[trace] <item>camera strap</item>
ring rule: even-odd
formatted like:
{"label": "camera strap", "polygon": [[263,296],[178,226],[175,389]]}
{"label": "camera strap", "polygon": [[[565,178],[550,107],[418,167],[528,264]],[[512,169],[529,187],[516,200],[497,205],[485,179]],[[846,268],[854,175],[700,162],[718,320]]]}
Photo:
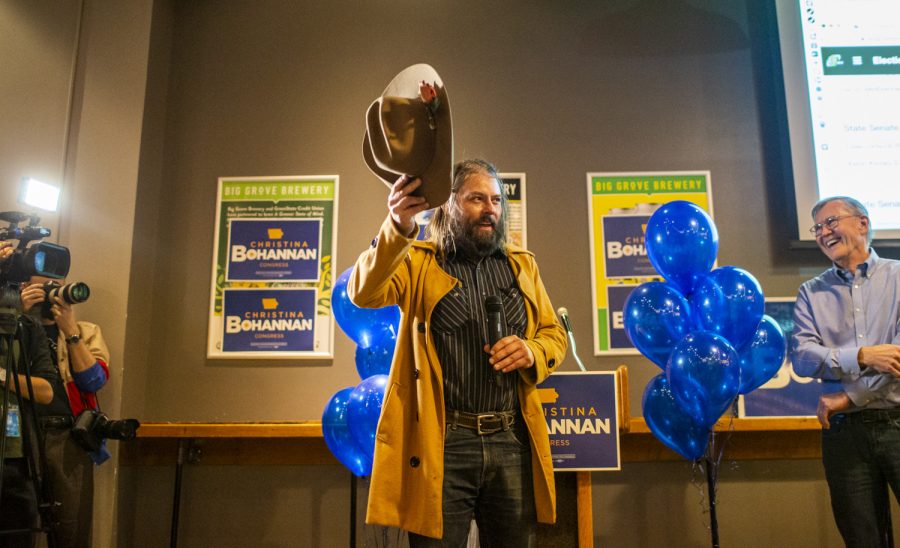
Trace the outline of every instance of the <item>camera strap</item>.
{"label": "camera strap", "polygon": [[3,431],[0,435],[0,457],[4,458],[22,456],[22,424],[19,405],[19,400],[16,394],[17,378],[9,378],[14,377],[21,357],[20,341],[9,336],[5,336],[0,339],[0,356],[2,360],[0,367],[6,376],[0,397],[0,417],[4,417]]}
{"label": "camera strap", "polygon": [[[17,401],[10,401],[7,410],[7,418],[5,427],[7,436],[15,438],[21,438],[21,423]],[[20,346],[17,341],[12,347],[12,351],[14,363],[18,364],[20,357]],[[4,370],[5,377],[9,377],[10,372]],[[13,382],[12,379],[4,378],[4,382]]]}

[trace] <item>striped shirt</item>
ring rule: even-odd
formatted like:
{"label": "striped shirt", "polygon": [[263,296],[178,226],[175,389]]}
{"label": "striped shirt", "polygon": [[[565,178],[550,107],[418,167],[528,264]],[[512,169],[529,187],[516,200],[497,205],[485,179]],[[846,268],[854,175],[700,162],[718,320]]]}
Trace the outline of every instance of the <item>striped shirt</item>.
{"label": "striped shirt", "polygon": [[501,250],[485,258],[471,259],[457,256],[443,260],[441,267],[460,282],[437,305],[432,315],[431,328],[444,378],[445,405],[447,409],[477,413],[493,411],[512,411],[518,409],[516,373],[500,373],[499,385],[493,367],[488,361],[490,356],[482,348],[489,340],[484,306],[486,297],[497,294],[502,300],[505,320],[504,334],[523,337],[527,323],[524,301],[508,259]]}

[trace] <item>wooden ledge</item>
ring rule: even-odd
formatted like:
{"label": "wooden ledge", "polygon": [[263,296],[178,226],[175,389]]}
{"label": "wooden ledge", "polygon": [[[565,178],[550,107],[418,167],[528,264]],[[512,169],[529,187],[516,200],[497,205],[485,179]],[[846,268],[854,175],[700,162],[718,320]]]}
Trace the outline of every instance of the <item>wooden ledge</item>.
{"label": "wooden ledge", "polygon": [[[774,460],[821,459],[821,427],[815,417],[782,417],[778,418],[739,418],[718,421],[714,427],[717,443],[724,443],[725,451],[723,458],[727,460]],[[629,421],[627,431],[623,431],[620,438],[621,460],[625,462],[644,462],[685,460],[681,456],[666,447],[654,437],[643,418],[634,418]]]}
{"label": "wooden ledge", "polygon": [[[320,420],[303,421],[239,423],[208,423],[174,422],[144,423],[138,430],[136,440],[119,444],[122,463],[126,465],[173,465],[178,457],[179,443],[188,443],[187,463],[198,464],[339,464],[325,446]],[[820,427],[816,419],[811,417],[786,417],[782,418],[740,418],[719,421],[715,426],[716,438],[725,444],[725,458],[734,460],[817,459],[821,457]],[[653,436],[643,418],[637,417],[623,423],[620,437],[622,462],[678,461],[684,459],[667,448]]]}
{"label": "wooden ledge", "polygon": [[[321,421],[315,420],[300,421],[240,422],[211,423],[189,422],[163,422],[143,423],[137,432],[138,438],[322,438]],[[715,432],[770,432],[793,431],[819,431],[821,427],[815,417],[782,417],[778,418],[748,418],[722,419],[715,424]],[[650,430],[642,416],[629,419],[627,424],[623,424],[621,430],[624,437],[630,434],[649,434]]]}
{"label": "wooden ledge", "polygon": [[315,420],[302,421],[242,422],[214,423],[176,422],[143,423],[136,433],[139,438],[323,438],[321,421]]}
{"label": "wooden ledge", "polygon": [[[769,432],[792,431],[818,431],[822,429],[816,417],[755,417],[751,418],[719,419],[713,428],[716,433],[733,431],[738,432]],[[623,429],[623,433],[646,434],[651,433],[643,417],[631,418],[627,428]]]}

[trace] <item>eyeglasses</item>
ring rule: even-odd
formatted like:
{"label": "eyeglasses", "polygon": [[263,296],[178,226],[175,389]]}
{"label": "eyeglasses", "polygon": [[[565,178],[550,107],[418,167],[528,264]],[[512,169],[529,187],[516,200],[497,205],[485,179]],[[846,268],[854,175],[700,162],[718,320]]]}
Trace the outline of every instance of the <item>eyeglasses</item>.
{"label": "eyeglasses", "polygon": [[848,215],[832,216],[827,218],[821,223],[817,223],[810,227],[809,232],[818,236],[826,226],[830,230],[834,230],[837,226],[840,220],[851,217],[862,217],[862,215],[855,214],[857,215]]}

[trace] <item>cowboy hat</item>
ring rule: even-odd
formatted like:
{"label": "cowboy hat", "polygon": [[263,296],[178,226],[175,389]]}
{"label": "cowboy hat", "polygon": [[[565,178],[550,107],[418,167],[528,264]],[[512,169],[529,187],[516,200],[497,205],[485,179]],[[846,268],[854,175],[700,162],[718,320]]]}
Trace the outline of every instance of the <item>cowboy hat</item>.
{"label": "cowboy hat", "polygon": [[369,107],[366,116],[366,130],[363,145],[364,160],[371,171],[391,187],[402,174],[421,178],[422,184],[413,194],[424,196],[431,207],[437,207],[448,200],[452,184],[453,142],[450,108],[446,90],[440,77],[432,67],[426,64],[416,64],[405,69],[393,78],[382,94]]}

